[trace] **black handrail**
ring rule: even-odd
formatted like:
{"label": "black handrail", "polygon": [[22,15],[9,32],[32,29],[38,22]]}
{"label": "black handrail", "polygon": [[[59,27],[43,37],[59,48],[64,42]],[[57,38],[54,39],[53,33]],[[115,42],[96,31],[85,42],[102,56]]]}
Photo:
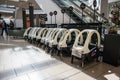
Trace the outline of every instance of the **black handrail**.
{"label": "black handrail", "polygon": [[[62,0],[52,0],[53,2],[57,4],[60,8],[62,8],[66,9],[67,16],[68,14],[69,16],[69,13],[67,9],[69,8],[64,5],[66,4],[63,4]],[[75,14],[77,13],[72,12],[73,14],[79,17],[79,20],[81,20],[81,18],[77,15]],[[75,19],[76,22],[80,22],[80,21],[76,21]],[[83,19],[82,21],[84,22]],[[74,20],[74,19],[73,18],[73,20]]]}
{"label": "black handrail", "polygon": [[[62,2],[62,0],[52,0],[55,1],[55,2],[59,7],[63,7],[64,6],[65,7],[64,4]],[[86,12],[84,10],[84,13],[92,19],[93,19],[93,16],[92,16]],[[73,4],[77,7],[79,6],[76,6],[76,4],[68,0],[66,1],[68,1],[72,4]],[[99,23],[100,21],[99,22],[96,18],[95,21]],[[78,11],[76,9],[78,8],[74,8],[74,10]],[[77,15],[80,19],[82,18]],[[82,9],[77,9],[80,10]],[[75,11],[74,13],[76,14]],[[60,6],[62,5],[63,5],[63,6]]]}
{"label": "black handrail", "polygon": [[[93,18],[93,16],[92,16],[85,11],[83,9],[84,13],[86,13],[89,17]],[[72,3],[80,9],[80,7],[73,2]],[[95,17],[95,21],[99,22],[101,21],[98,21]]]}
{"label": "black handrail", "polygon": [[[101,17],[105,20],[108,21],[108,19],[107,19],[103,16],[97,12],[94,13]],[[93,8],[92,10],[87,4],[86,6],[87,8],[94,12]],[[73,0],[68,0],[70,1],[76,5],[78,8],[79,6],[73,2]],[[79,1],[80,3],[84,3],[85,2]]]}

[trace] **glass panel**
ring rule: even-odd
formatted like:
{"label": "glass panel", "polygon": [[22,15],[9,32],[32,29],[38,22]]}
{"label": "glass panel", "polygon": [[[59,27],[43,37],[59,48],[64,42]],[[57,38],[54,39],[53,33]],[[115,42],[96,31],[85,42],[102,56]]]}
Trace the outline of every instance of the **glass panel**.
{"label": "glass panel", "polygon": [[[72,3],[70,2],[72,1],[66,0],[60,0],[61,2],[64,6],[64,7],[69,8],[71,6],[74,8],[73,11],[77,16],[78,17],[81,19],[83,19],[84,22],[87,23],[92,22],[93,18],[92,18],[87,14],[83,11],[83,15],[84,13],[83,18],[82,17],[82,10],[78,8],[80,7],[76,6]],[[97,19],[96,22],[98,22]]]}
{"label": "glass panel", "polygon": [[[107,24],[105,23],[109,21],[103,16],[97,12],[96,12],[88,6],[86,4],[86,7],[83,11],[83,17],[82,14],[82,9],[80,9],[80,7],[78,6],[80,6],[82,2],[79,0],[54,0],[58,5],[59,6],[62,8],[69,8],[71,5],[73,8],[73,12],[78,18],[82,20],[86,23],[88,23],[97,22],[95,23],[102,22],[104,26],[105,25]],[[94,15],[95,13],[95,17]]]}
{"label": "glass panel", "polygon": [[[106,22],[109,21],[103,16],[96,11],[95,12],[95,20],[99,22],[103,22],[101,23]],[[94,18],[94,10],[90,8],[90,7],[86,5],[86,7],[84,11],[85,13],[89,15],[93,18]],[[71,0],[71,2],[72,2],[78,7],[82,4],[80,3],[84,3],[82,1],[78,0]],[[93,15],[92,16],[92,14],[93,14]]]}

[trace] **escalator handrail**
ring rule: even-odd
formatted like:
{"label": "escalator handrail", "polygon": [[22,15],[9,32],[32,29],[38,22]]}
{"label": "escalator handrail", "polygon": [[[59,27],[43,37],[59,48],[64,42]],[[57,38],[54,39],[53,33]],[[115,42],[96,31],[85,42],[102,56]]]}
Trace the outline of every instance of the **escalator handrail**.
{"label": "escalator handrail", "polygon": [[[75,10],[72,11],[81,18],[83,16],[80,16],[78,12]],[[85,22],[89,22],[88,21],[84,19],[83,21]]]}
{"label": "escalator handrail", "polygon": [[[108,19],[104,17],[100,14],[97,12],[94,13],[96,14],[104,19],[104,20],[108,21]],[[86,7],[92,11],[93,11],[95,10],[91,9],[87,4]],[[78,5],[73,2],[73,0],[69,0],[78,7],[80,7]],[[85,2],[79,1],[80,3],[84,3]]]}
{"label": "escalator handrail", "polygon": [[[68,9],[71,5],[69,3],[65,3],[65,1],[60,0],[62,1],[65,6],[66,4],[66,6]],[[80,19],[81,17],[75,9],[73,7],[73,11]],[[88,21],[84,19],[83,21],[88,22]],[[90,15],[85,12],[85,14],[89,15],[91,17]],[[97,19],[95,20],[98,22],[99,22]],[[70,1],[70,3],[71,3],[71,2]],[[72,2],[72,4],[73,4],[73,3]],[[68,6],[68,4],[69,4],[69,5]],[[77,9],[77,8],[76,7],[76,9]]]}
{"label": "escalator handrail", "polygon": [[[65,8],[66,7],[66,8],[69,8],[70,7],[70,4],[69,3],[66,3],[66,1],[63,0],[58,0],[57,2],[56,0],[52,0],[55,1],[55,3],[57,3],[59,7],[61,7],[61,8],[64,7]],[[79,9],[76,5],[74,6],[77,7],[77,8],[74,9],[73,11],[78,17],[81,18],[81,17],[75,9],[77,9],[77,10],[81,10],[81,9]],[[87,14],[89,17],[94,18],[89,14],[87,12],[84,11],[85,14]],[[75,4],[74,3],[68,0],[67,1],[69,1],[71,4]],[[95,21],[100,22],[96,18]],[[84,19],[83,21],[88,22],[88,21]],[[68,4],[69,4],[69,5]],[[62,5],[62,6],[61,6]],[[77,8],[78,8],[78,9]],[[76,12],[77,12],[77,13]]]}
{"label": "escalator handrail", "polygon": [[61,2],[59,1],[53,0],[53,2],[55,2],[60,8],[65,7],[63,4],[57,2]]}
{"label": "escalator handrail", "polygon": [[[78,8],[78,6],[76,6],[76,4],[73,2],[70,1],[70,3],[74,4],[75,6],[73,7],[76,9],[78,8],[78,10],[82,10]],[[93,19],[93,17],[91,15],[84,11],[85,14],[86,14]],[[67,4],[66,3],[64,3],[65,1],[60,0],[63,2],[63,4],[66,4],[66,5],[69,4],[68,2]],[[94,20],[98,22],[101,22],[96,19]],[[70,7],[70,5],[68,7]],[[75,7],[77,7],[77,8],[75,8]],[[67,1],[67,0],[66,0]],[[69,1],[69,0],[68,0]],[[76,11],[77,12],[77,11]],[[81,18],[81,17],[80,17]]]}
{"label": "escalator handrail", "polygon": [[[89,17],[93,18],[93,16],[92,16],[85,11],[83,12],[89,16]],[[95,21],[99,22],[101,21],[98,21],[95,17]],[[77,9],[77,8],[76,7],[76,9]]]}

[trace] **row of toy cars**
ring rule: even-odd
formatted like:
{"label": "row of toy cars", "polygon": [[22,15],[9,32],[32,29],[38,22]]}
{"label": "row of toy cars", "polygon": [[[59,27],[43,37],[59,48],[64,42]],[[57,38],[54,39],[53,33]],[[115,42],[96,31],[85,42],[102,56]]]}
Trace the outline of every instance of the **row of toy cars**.
{"label": "row of toy cars", "polygon": [[101,41],[99,32],[96,30],[90,29],[86,29],[81,31],[77,29],[73,29],[57,28],[43,28],[33,27],[35,28],[30,28],[26,29],[26,30],[23,36],[25,39],[32,43],[36,43],[37,45],[42,46],[53,55],[53,53],[57,53],[58,51],[58,55],[59,53],[60,57],[65,56],[69,56],[67,55],[71,56],[71,60],[72,64],[73,62],[74,57],[76,57],[80,59],[81,59],[81,64],[83,68],[85,61],[90,60],[94,58],[98,59],[99,55],[99,53],[100,41]]}

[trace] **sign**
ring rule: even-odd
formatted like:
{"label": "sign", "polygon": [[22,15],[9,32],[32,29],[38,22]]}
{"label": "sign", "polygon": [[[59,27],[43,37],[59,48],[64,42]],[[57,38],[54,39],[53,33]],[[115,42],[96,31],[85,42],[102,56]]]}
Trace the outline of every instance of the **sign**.
{"label": "sign", "polygon": [[54,11],[54,15],[57,15],[57,11]]}
{"label": "sign", "polygon": [[39,14],[40,19],[41,18],[44,18],[45,21],[47,21],[47,14]]}
{"label": "sign", "polygon": [[39,14],[39,17],[42,18],[46,18],[47,16],[47,14]]}
{"label": "sign", "polygon": [[96,7],[97,5],[97,1],[95,0],[93,2],[93,6]]}
{"label": "sign", "polygon": [[83,3],[81,3],[80,7],[81,9],[85,9],[86,5]]}
{"label": "sign", "polygon": [[49,15],[52,16],[53,16],[53,12],[50,12]]}
{"label": "sign", "polygon": [[65,9],[61,9],[61,11],[64,15],[65,12]]}

